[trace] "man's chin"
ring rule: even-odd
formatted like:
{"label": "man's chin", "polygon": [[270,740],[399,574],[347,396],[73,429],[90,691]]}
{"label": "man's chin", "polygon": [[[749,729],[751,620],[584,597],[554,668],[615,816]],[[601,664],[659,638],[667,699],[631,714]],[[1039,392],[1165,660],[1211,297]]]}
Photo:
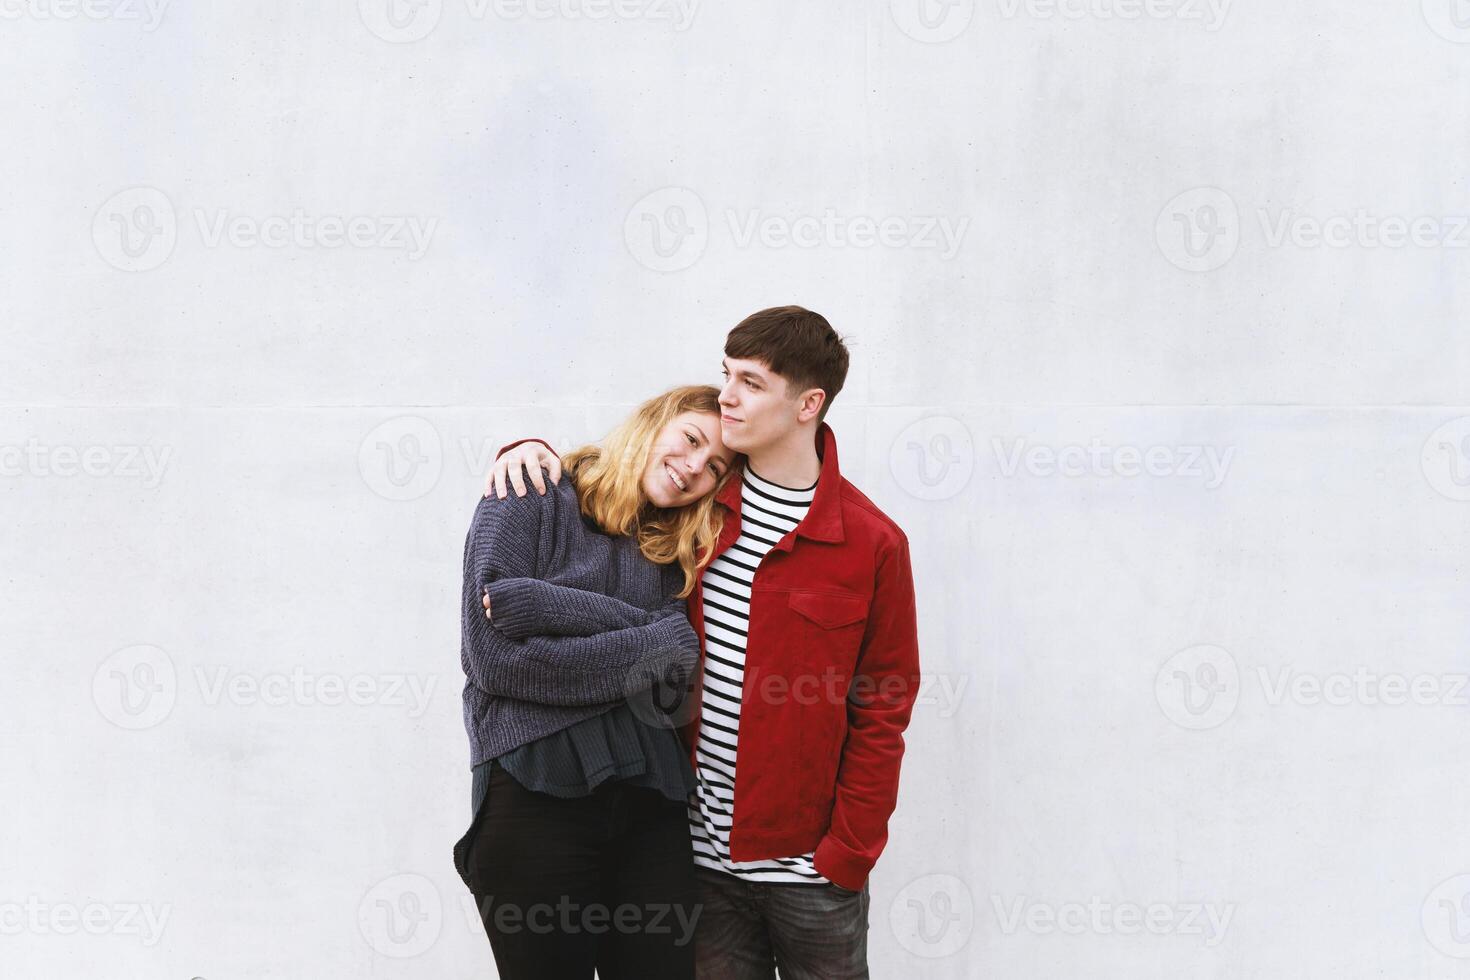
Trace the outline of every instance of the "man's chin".
{"label": "man's chin", "polygon": [[721,436],[724,446],[736,452],[744,452],[743,425],[721,423]]}

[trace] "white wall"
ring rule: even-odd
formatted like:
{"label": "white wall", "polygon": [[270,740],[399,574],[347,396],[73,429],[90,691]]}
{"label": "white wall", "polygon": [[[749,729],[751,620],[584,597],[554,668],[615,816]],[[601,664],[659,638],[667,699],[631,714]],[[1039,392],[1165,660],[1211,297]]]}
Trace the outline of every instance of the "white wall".
{"label": "white wall", "polygon": [[[468,816],[468,761],[459,705],[458,608],[461,547],[488,456],[505,440],[538,433],[565,447],[597,436],[633,402],[671,383],[716,379],[723,332],[755,308],[795,301],[823,312],[851,341],[853,370],[831,414],[846,474],[908,530],[915,562],[927,696],[915,711],[890,843],[874,874],[870,953],[875,977],[1462,978],[1470,952],[1470,839],[1464,834],[1470,495],[1470,341],[1466,341],[1470,42],[1456,0],[1321,5],[1259,0],[945,0],[813,4],[622,1],[615,14],[427,0],[394,29],[381,2],[144,5],[142,0],[5,0],[0,83],[0,518],[3,546],[0,952],[7,977],[399,977],[493,976],[490,952],[449,857]],[[364,704],[325,704],[315,689],[258,695],[293,675],[358,686]],[[354,218],[358,243],[323,248]]]}

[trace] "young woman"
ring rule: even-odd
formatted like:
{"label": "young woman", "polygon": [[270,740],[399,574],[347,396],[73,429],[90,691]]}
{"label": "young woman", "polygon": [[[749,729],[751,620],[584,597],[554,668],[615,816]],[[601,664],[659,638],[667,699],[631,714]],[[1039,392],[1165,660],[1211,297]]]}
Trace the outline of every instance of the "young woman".
{"label": "young woman", "polygon": [[475,896],[500,974],[503,978],[673,978],[694,976],[693,929],[698,914],[686,801],[695,781],[661,682],[694,676],[699,643],[686,615],[685,600],[720,532],[714,494],[729,474],[736,455],[722,445],[717,388],[688,385],[651,398],[597,446],[582,447],[564,457],[562,478],[543,495],[488,497],[479,502],[465,545],[462,626],[463,705],[473,764],[471,827],[454,847],[455,865]]}

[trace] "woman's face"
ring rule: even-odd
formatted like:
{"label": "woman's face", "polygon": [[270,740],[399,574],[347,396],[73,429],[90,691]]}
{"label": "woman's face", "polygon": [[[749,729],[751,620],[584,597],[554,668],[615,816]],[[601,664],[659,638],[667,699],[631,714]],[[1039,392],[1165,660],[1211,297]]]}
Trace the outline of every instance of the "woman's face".
{"label": "woman's face", "polygon": [[718,480],[731,467],[735,453],[723,445],[718,414],[691,411],[680,414],[668,422],[655,439],[642,478],[642,490],[651,503],[660,508],[678,508],[695,502],[712,492]]}

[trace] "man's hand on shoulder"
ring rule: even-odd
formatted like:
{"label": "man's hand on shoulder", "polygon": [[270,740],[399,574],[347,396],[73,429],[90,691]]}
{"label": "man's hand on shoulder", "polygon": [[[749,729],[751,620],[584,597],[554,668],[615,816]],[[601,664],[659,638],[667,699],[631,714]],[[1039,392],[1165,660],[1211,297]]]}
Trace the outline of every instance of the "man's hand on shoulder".
{"label": "man's hand on shoulder", "polygon": [[539,495],[545,496],[549,482],[543,474],[543,466],[550,478],[549,485],[553,486],[560,480],[562,471],[560,457],[539,442],[527,441],[506,451],[496,459],[487,477],[484,493],[485,497],[507,498],[507,484],[516,496],[524,497],[527,493],[526,478],[528,474]]}

